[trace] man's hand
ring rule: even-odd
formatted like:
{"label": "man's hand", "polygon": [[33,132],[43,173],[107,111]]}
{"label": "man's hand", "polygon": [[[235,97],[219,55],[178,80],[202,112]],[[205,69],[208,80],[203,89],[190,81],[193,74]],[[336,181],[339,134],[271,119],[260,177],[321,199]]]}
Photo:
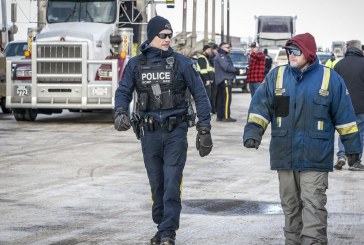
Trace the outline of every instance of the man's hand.
{"label": "man's hand", "polygon": [[247,148],[253,148],[258,149],[260,144],[261,143],[256,140],[252,139],[248,139],[244,142],[244,146]]}
{"label": "man's hand", "polygon": [[211,152],[213,145],[211,136],[210,131],[210,126],[197,125],[197,130],[198,132],[196,138],[196,148],[199,152],[200,156],[203,157],[207,155]]}
{"label": "man's hand", "polygon": [[118,108],[115,113],[114,120],[114,126],[117,131],[125,131],[129,129],[130,129],[131,126],[129,118],[126,111],[124,109],[120,108]]}
{"label": "man's hand", "polygon": [[354,165],[355,163],[360,161],[359,156],[359,154],[357,153],[353,153],[351,154],[347,154],[348,165],[350,166],[350,167]]}

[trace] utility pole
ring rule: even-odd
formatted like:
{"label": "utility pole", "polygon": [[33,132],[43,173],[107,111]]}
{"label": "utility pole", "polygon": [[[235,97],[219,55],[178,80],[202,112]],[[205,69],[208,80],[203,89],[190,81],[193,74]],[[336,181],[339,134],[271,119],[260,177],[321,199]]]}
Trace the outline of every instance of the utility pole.
{"label": "utility pole", "polygon": [[37,16],[38,18],[37,22],[37,26],[39,30],[40,31],[46,24],[46,7],[47,1],[45,0],[38,0],[37,4],[38,6],[38,11]]}
{"label": "utility pole", "polygon": [[179,40],[179,44],[181,45],[185,45],[187,40],[187,34],[186,30],[187,22],[187,0],[183,0],[183,13],[182,30],[181,39]]}
{"label": "utility pole", "polygon": [[205,0],[205,13],[204,28],[204,38],[203,43],[205,46],[208,42],[208,0]]}
{"label": "utility pole", "polygon": [[215,44],[216,40],[215,39],[215,0],[212,0],[212,23],[211,38],[211,43],[214,44]]}
{"label": "utility pole", "polygon": [[224,42],[224,0],[221,0],[221,43]]}
{"label": "utility pole", "polygon": [[197,39],[196,30],[196,16],[197,4],[197,0],[193,0],[193,18],[191,39],[191,49],[194,49],[196,45],[196,37]]}
{"label": "utility pole", "polygon": [[227,0],[227,41],[230,45],[230,0]]}

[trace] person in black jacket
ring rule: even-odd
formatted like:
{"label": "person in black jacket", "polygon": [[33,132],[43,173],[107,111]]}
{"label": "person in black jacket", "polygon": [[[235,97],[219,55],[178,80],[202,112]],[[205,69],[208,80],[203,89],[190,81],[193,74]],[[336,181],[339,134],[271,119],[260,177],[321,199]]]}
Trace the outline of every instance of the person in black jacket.
{"label": "person in black jacket", "polygon": [[[347,50],[344,58],[335,65],[334,70],[340,74],[343,78],[346,84],[348,91],[350,95],[356,116],[356,121],[360,133],[361,151],[359,158],[361,160],[364,141],[364,73],[364,57],[361,42],[357,40],[352,40],[347,42]],[[338,140],[339,150],[337,153],[338,159],[334,167],[338,170],[341,170],[343,166],[347,163],[347,159],[345,155],[345,150],[340,138],[340,136]],[[358,171],[364,171],[364,167],[359,161],[349,168],[349,170]]]}
{"label": "person in black jacket", "polygon": [[203,48],[203,52],[199,56],[197,62],[197,68],[200,74],[201,79],[204,83],[205,89],[210,101],[211,106],[212,104],[212,99],[211,95],[212,89],[212,85],[214,78],[214,68],[211,64],[211,60],[209,59],[211,52],[211,46],[209,45],[204,45]]}
{"label": "person in black jacket", "polygon": [[266,50],[265,48],[263,52],[265,56],[265,68],[264,75],[266,76],[268,74],[272,67],[272,58],[269,56],[267,48]]}

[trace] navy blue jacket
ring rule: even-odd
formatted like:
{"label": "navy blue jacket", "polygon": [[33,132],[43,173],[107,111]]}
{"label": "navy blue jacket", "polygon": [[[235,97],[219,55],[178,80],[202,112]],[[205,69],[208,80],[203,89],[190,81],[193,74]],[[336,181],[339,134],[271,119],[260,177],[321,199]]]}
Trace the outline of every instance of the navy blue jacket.
{"label": "navy blue jacket", "polygon": [[228,53],[223,50],[219,48],[218,51],[219,53],[215,56],[214,60],[215,76],[215,80],[217,86],[225,80],[231,80],[235,79],[237,69],[234,66],[230,56],[229,57]]}
{"label": "navy blue jacket", "polygon": [[[211,106],[202,81],[197,71],[196,67],[188,57],[175,53],[176,65],[176,69],[178,80],[183,80],[193,96],[197,112],[198,122],[199,124],[210,125],[211,115],[210,117]],[[122,108],[127,111],[132,100],[138,72],[138,59],[137,56],[129,60],[126,66],[121,80],[115,94],[115,110]],[[160,64],[168,57],[172,56],[173,52],[172,48],[166,51],[152,47],[146,42],[141,45],[140,49],[145,56],[155,64]],[[141,116],[147,115],[151,116],[160,122],[164,122],[169,116],[178,116],[187,114],[187,108],[181,108],[177,109],[173,109],[147,112]]]}
{"label": "navy blue jacket", "polygon": [[[256,92],[250,104],[248,120],[244,130],[243,140],[254,139],[260,142],[267,126],[271,122],[270,162],[272,170],[289,169],[297,171],[311,170],[322,171],[333,171],[333,165],[335,134],[335,129],[339,132],[347,154],[360,152],[360,140],[354,110],[343,79],[333,70],[320,65],[317,59],[302,72],[298,69],[287,65],[283,73],[283,84],[281,90],[277,89],[276,85],[279,66],[269,73]],[[277,92],[283,92],[282,96],[288,96],[288,103],[282,102],[286,106],[278,105]],[[327,89],[322,87],[323,82],[324,68],[329,73]],[[280,111],[283,107],[287,110]],[[279,118],[276,113],[281,113]]]}

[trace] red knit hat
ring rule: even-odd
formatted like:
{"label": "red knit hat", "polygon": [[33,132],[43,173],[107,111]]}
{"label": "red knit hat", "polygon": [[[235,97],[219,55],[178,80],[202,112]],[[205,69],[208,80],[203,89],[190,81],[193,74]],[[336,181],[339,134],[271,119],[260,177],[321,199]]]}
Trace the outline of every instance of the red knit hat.
{"label": "red knit hat", "polygon": [[292,46],[297,46],[302,52],[304,56],[311,65],[315,60],[316,58],[316,52],[317,48],[315,40],[313,36],[309,33],[303,33],[305,34],[300,34],[295,36],[287,41],[286,45],[284,48],[288,49]]}

